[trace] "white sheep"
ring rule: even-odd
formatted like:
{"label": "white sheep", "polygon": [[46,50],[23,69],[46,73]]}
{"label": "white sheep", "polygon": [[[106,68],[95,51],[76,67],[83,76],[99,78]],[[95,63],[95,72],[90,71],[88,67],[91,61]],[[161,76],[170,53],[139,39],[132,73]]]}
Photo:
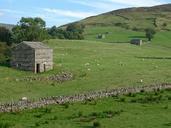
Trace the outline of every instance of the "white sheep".
{"label": "white sheep", "polygon": [[143,83],[143,80],[141,78],[140,82]]}
{"label": "white sheep", "polygon": [[29,99],[26,97],[22,97],[21,100],[23,101],[27,101]]}
{"label": "white sheep", "polygon": [[91,63],[86,63],[85,66],[89,66],[90,64]]}

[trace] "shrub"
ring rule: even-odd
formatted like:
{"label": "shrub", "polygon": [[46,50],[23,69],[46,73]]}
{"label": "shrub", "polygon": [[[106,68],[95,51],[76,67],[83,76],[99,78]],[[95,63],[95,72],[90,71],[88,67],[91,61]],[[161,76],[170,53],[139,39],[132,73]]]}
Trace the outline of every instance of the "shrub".
{"label": "shrub", "polygon": [[125,102],[126,100],[123,96],[121,99],[120,97],[120,102]]}
{"label": "shrub", "polygon": [[11,127],[11,124],[4,122],[0,122],[0,128],[7,128]]}
{"label": "shrub", "polygon": [[169,101],[170,99],[171,101],[171,96],[167,96]]}
{"label": "shrub", "polygon": [[167,26],[167,23],[163,23],[162,26],[165,27]]}
{"label": "shrub", "polygon": [[137,99],[131,99],[130,102],[135,103],[137,102]]}
{"label": "shrub", "polygon": [[59,117],[55,116],[50,119],[52,120],[57,120],[58,118]]}
{"label": "shrub", "polygon": [[134,31],[138,31],[139,29],[135,27],[131,29]]}
{"label": "shrub", "polygon": [[8,43],[7,44],[7,45],[11,45],[11,33],[8,29],[4,27],[0,27],[0,41]]}
{"label": "shrub", "polygon": [[51,86],[55,86],[55,85],[54,81],[52,84],[51,82]]}
{"label": "shrub", "polygon": [[169,89],[166,89],[166,91],[171,91],[171,88],[167,88]]}
{"label": "shrub", "polygon": [[93,100],[89,102],[89,105],[96,105],[98,103],[94,100]]}
{"label": "shrub", "polygon": [[164,109],[168,109],[169,108],[167,104],[165,107],[164,105]]}
{"label": "shrub", "polygon": [[47,121],[45,121],[44,124],[49,124],[49,122]]}
{"label": "shrub", "polygon": [[61,105],[64,106],[65,109],[69,108],[69,103],[65,103]]}
{"label": "shrub", "polygon": [[83,115],[83,114],[80,110],[78,113],[78,117],[84,116]]}
{"label": "shrub", "polygon": [[155,91],[155,95],[158,96],[159,94],[160,93]]}
{"label": "shrub", "polygon": [[42,114],[37,114],[35,115],[34,116],[34,117],[39,118],[43,117],[42,116]]}
{"label": "shrub", "polygon": [[36,127],[39,127],[40,125],[37,121],[35,124]]}
{"label": "shrub", "polygon": [[52,109],[50,108],[48,108],[46,107],[43,112],[46,113],[51,113]]}
{"label": "shrub", "polygon": [[91,113],[90,116],[92,116],[97,117],[99,114],[95,112]]}
{"label": "shrub", "polygon": [[140,92],[143,93],[146,91],[143,89],[141,89]]}
{"label": "shrub", "polygon": [[131,97],[135,97],[137,95],[134,93],[129,93],[127,96]]}
{"label": "shrub", "polygon": [[79,78],[80,76],[82,78],[87,76],[87,73],[85,72],[80,72],[79,74]]}
{"label": "shrub", "polygon": [[3,43],[0,43],[0,64],[5,66],[9,66],[9,61],[11,57],[11,51],[10,47]]}
{"label": "shrub", "polygon": [[93,127],[96,128],[100,127],[101,126],[100,122],[96,121],[94,122],[93,123]]}

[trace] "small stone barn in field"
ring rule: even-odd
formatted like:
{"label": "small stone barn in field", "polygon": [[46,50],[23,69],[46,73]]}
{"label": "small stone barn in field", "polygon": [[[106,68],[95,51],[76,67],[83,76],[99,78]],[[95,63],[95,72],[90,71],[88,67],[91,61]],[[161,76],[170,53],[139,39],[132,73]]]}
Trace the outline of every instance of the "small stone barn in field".
{"label": "small stone barn in field", "polygon": [[50,48],[44,44],[40,42],[33,42],[23,41],[23,42],[14,47],[12,50],[11,66],[14,68],[16,68],[22,70],[33,71],[31,72],[37,73],[44,72],[53,69],[53,49]]}
{"label": "small stone barn in field", "polygon": [[132,44],[141,46],[143,43],[144,42],[140,39],[132,39],[130,43]]}

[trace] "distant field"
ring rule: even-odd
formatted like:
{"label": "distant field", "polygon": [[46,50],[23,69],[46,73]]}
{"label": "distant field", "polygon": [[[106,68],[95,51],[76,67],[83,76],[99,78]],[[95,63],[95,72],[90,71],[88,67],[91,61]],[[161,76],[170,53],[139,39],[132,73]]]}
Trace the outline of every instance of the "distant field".
{"label": "distant field", "polygon": [[[62,95],[69,95],[75,93],[79,93],[94,90],[108,89],[117,87],[122,86],[131,86],[146,85],[162,83],[166,82],[171,83],[171,72],[170,68],[171,62],[171,41],[170,32],[162,32],[157,34],[155,38],[151,44],[146,44],[140,47],[132,45],[128,43],[103,43],[106,42],[111,42],[114,38],[114,42],[119,40],[126,41],[130,40],[129,36],[142,36],[144,33],[135,33],[131,31],[126,31],[125,34],[121,34],[124,30],[121,33],[117,32],[115,37],[115,34],[105,40],[93,41],[85,41],[87,40],[80,41],[52,40],[46,41],[48,45],[54,49],[54,70],[46,73],[36,75],[30,72],[21,71],[2,66],[0,66],[0,102],[15,100],[25,96],[29,98],[33,98],[35,99],[40,97]],[[56,83],[49,81],[18,81],[16,80],[28,76],[47,76],[61,72],[62,71],[66,71],[74,73],[74,80],[62,83]],[[87,36],[87,39],[95,40],[95,36]],[[96,32],[96,29],[91,32]],[[141,83],[141,79],[143,82]]]}
{"label": "distant field", "polygon": [[[121,43],[129,42],[133,38],[140,38],[144,40],[146,40],[145,35],[145,33],[141,32],[136,32],[131,30],[127,30],[123,28],[117,27],[87,27],[85,30],[85,39],[90,40],[97,40],[105,42],[114,43],[123,42]],[[105,36],[105,38],[103,39],[99,39],[97,38],[98,34],[104,34]],[[106,34],[107,33],[109,34]]]}
{"label": "distant field", "polygon": [[57,105],[48,106],[47,108],[36,109],[34,110],[29,110],[22,112],[6,114],[0,114],[0,127],[5,128],[97,128],[92,126],[95,121],[101,126],[99,128],[131,128],[170,128],[171,124],[171,95],[170,91],[160,91],[162,92],[134,94],[130,94],[126,96],[113,97],[102,99],[95,101],[94,100],[71,104]]}
{"label": "distant field", "polygon": [[[141,40],[147,41],[147,39],[145,37],[145,32],[141,32],[129,30],[123,28],[111,26],[112,27],[100,27],[96,26],[98,27],[87,27],[85,30],[85,34],[84,32],[85,38],[86,40],[90,40],[106,42],[111,43],[119,43],[130,42],[131,39],[136,38],[143,39]],[[165,46],[171,46],[171,39],[170,34],[171,36],[171,31],[157,31],[155,37],[153,41],[153,45],[154,44]],[[98,34],[104,34],[105,36],[105,38],[103,39],[99,39],[97,38]],[[107,32],[108,34],[105,33]]]}

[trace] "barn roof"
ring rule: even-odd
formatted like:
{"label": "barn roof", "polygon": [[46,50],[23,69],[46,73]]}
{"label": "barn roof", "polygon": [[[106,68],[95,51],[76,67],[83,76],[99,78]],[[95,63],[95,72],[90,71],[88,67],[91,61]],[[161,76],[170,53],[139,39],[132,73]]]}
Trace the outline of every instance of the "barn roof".
{"label": "barn roof", "polygon": [[34,49],[52,49],[48,47],[48,46],[41,42],[32,42],[28,41],[24,41],[21,43],[25,44]]}

